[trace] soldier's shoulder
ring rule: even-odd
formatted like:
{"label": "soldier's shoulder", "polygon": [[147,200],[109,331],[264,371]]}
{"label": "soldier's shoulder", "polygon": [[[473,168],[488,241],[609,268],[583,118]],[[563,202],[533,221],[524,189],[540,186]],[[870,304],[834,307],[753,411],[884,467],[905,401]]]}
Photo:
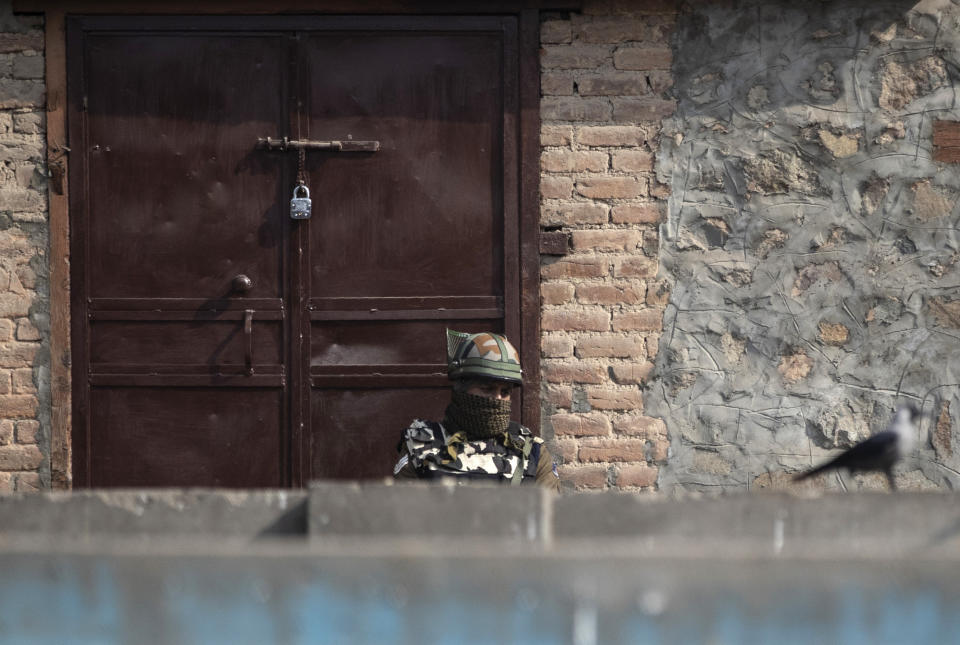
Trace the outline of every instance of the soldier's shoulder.
{"label": "soldier's shoulder", "polygon": [[420,419],[414,419],[404,431],[402,436],[406,439],[421,442],[432,442],[435,437],[442,436],[442,426],[436,422]]}
{"label": "soldier's shoulder", "polygon": [[534,436],[531,430],[525,426],[519,424],[515,424],[516,429],[516,433],[520,436],[537,444],[543,444],[544,442],[540,437]]}

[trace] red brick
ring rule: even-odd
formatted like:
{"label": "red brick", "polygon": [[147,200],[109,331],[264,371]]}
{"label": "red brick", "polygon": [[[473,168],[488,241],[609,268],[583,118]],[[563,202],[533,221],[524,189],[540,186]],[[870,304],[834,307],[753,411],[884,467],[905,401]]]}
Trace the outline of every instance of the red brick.
{"label": "red brick", "polygon": [[625,99],[613,99],[613,120],[619,122],[630,122],[659,121],[672,115],[676,108],[676,102],[672,100],[647,98],[643,99]]}
{"label": "red brick", "polygon": [[638,331],[661,331],[663,322],[663,311],[660,309],[646,309],[646,310],[630,312],[615,312],[613,318],[613,327],[614,331],[623,331],[627,330]]}
{"label": "red brick", "polygon": [[606,488],[608,467],[599,465],[589,465],[583,466],[566,465],[558,467],[561,483],[566,483],[571,485],[576,489],[597,489]]}
{"label": "red brick", "polygon": [[648,356],[649,360],[655,360],[657,356],[659,348],[659,334],[646,335],[646,341]]}
{"label": "red brick", "polygon": [[540,42],[545,44],[550,43],[568,43],[572,40],[571,25],[570,20],[548,20],[540,24]]}
{"label": "red brick", "polygon": [[669,302],[670,292],[670,288],[668,283],[664,281],[648,285],[646,303],[655,306],[664,306]]}
{"label": "red brick", "polygon": [[567,255],[570,251],[570,234],[561,230],[546,230],[540,232],[539,239],[539,251],[541,255],[551,255],[560,256]]}
{"label": "red brick", "polygon": [[606,204],[591,202],[555,202],[544,206],[541,215],[541,223],[546,226],[570,226],[588,224],[607,224],[609,208]]}
{"label": "red brick", "polygon": [[13,393],[18,394],[28,394],[36,392],[36,387],[34,383],[32,368],[20,368],[12,371],[12,381]]}
{"label": "red brick", "polygon": [[25,473],[18,473],[14,479],[15,481],[15,490],[19,492],[38,492],[41,488],[41,484],[39,474],[37,473],[23,472]]}
{"label": "red brick", "polygon": [[40,428],[39,421],[33,420],[21,420],[16,423],[16,442],[22,444],[37,444],[37,436]]}
{"label": "red brick", "polygon": [[572,96],[574,93],[574,79],[571,74],[563,72],[555,72],[551,73],[544,73],[541,77],[541,94],[544,96]]}
{"label": "red brick", "polygon": [[42,31],[35,31],[26,33],[0,33],[0,53],[11,53],[25,51],[38,51],[42,52],[44,48],[44,39]]}
{"label": "red brick", "polygon": [[578,93],[582,96],[638,96],[648,94],[649,90],[645,76],[636,73],[612,72],[601,72],[600,74],[581,77],[577,84]]}
{"label": "red brick", "polygon": [[616,484],[620,487],[632,487],[647,488],[656,486],[659,470],[659,468],[643,464],[645,465],[629,465],[620,467],[617,472],[616,477]]}
{"label": "red brick", "polygon": [[669,198],[672,193],[670,185],[666,184],[662,184],[657,181],[651,183],[649,190],[649,196],[655,198],[665,200]]}
{"label": "red brick", "polygon": [[545,176],[541,176],[540,185],[541,198],[569,198],[573,190],[573,182],[572,178],[563,176],[554,176],[549,175]]}
{"label": "red brick", "polygon": [[645,348],[643,339],[635,336],[626,336],[618,334],[604,334],[604,335],[579,338],[576,343],[575,355],[580,358],[607,357],[622,357],[645,356]]}
{"label": "red brick", "polygon": [[577,26],[577,37],[581,42],[590,43],[617,43],[635,41],[643,41],[647,39],[648,29],[648,24],[645,20],[626,16],[618,17],[599,17],[591,21],[584,21]]}
{"label": "red brick", "polygon": [[543,171],[555,172],[604,171],[608,169],[609,163],[608,153],[596,151],[574,151],[561,149],[544,151],[541,155],[541,167]]}
{"label": "red brick", "polygon": [[549,363],[542,366],[544,380],[549,383],[580,383],[599,384],[606,381],[607,372],[603,366],[586,363]]}
{"label": "red brick", "polygon": [[647,441],[638,439],[586,439],[580,442],[579,459],[583,462],[646,462]]}
{"label": "red brick", "polygon": [[659,230],[654,229],[644,231],[644,237],[642,247],[646,255],[650,257],[655,257],[659,255],[659,244],[660,240],[659,235]]}
{"label": "red brick", "polygon": [[594,69],[601,66],[611,60],[612,48],[607,45],[560,44],[556,45],[544,45],[540,51],[540,61],[542,69]]}
{"label": "red brick", "polygon": [[564,336],[546,335],[541,339],[541,355],[544,357],[556,358],[573,357],[574,341],[570,338]]}
{"label": "red brick", "polygon": [[657,276],[658,264],[656,258],[651,258],[641,255],[634,255],[619,258],[615,261],[614,268],[614,276],[619,277],[633,277],[648,278]]}
{"label": "red brick", "polygon": [[541,328],[545,331],[607,331],[610,326],[610,313],[605,311],[584,311],[548,310],[541,313]]}
{"label": "red brick", "polygon": [[649,457],[648,461],[656,463],[664,463],[668,460],[670,443],[668,439],[664,438],[659,438],[657,439],[649,440],[648,443],[650,444],[648,452]]}
{"label": "red brick", "polygon": [[541,146],[568,146],[572,143],[573,130],[572,126],[565,125],[565,126],[546,125],[541,128],[540,139]]}
{"label": "red brick", "polygon": [[577,460],[577,455],[579,447],[579,442],[575,439],[565,439],[563,440],[558,440],[554,442],[559,452],[558,457],[560,457],[565,464]]}
{"label": "red brick", "polygon": [[559,305],[567,302],[574,296],[574,284],[567,282],[547,282],[541,284],[540,290],[541,294],[541,303],[547,305]]}
{"label": "red brick", "polygon": [[12,341],[14,337],[15,323],[11,320],[7,319],[0,319],[0,342]]}
{"label": "red brick", "polygon": [[617,433],[633,436],[641,436],[649,439],[658,438],[662,438],[666,436],[666,426],[662,419],[638,415],[628,415],[614,420],[614,428]]}
{"label": "red brick", "polygon": [[0,470],[10,471],[25,470],[33,470],[38,468],[42,463],[43,457],[39,449],[36,445],[11,445],[0,447]]}
{"label": "red brick", "polygon": [[643,410],[643,397],[641,391],[635,388],[625,389],[615,389],[611,387],[597,386],[590,386],[586,388],[588,402],[593,409],[604,410]]}
{"label": "red brick", "polygon": [[573,249],[578,250],[617,251],[627,251],[636,250],[643,243],[643,231],[620,229],[608,229],[606,230],[588,230],[572,231]]}
{"label": "red brick", "polygon": [[644,203],[642,204],[627,204],[614,206],[611,212],[611,219],[614,223],[633,224],[658,224],[661,219],[661,206],[655,203]]}
{"label": "red brick", "polygon": [[41,335],[39,331],[28,318],[20,318],[17,322],[16,338],[21,341],[36,341],[41,340]]}
{"label": "red brick", "polygon": [[609,100],[604,98],[556,97],[543,97],[541,101],[540,114],[543,121],[608,121],[611,117],[612,110]]}
{"label": "red brick", "polygon": [[548,384],[545,389],[546,397],[547,402],[555,407],[568,409],[571,407],[573,398],[573,390],[571,386],[563,385]]}
{"label": "red brick", "polygon": [[632,198],[647,195],[647,185],[645,177],[640,179],[630,176],[597,176],[595,177],[584,177],[577,180],[576,185],[577,193],[589,198]]}
{"label": "red brick", "polygon": [[32,395],[0,395],[0,408],[4,417],[8,418],[17,418],[32,417],[35,415],[37,406],[37,398]]}
{"label": "red brick", "polygon": [[646,151],[640,150],[620,150],[614,152],[612,158],[612,166],[614,170],[630,172],[640,172],[653,170],[654,160],[652,154]]}
{"label": "red brick", "polygon": [[614,65],[617,69],[632,70],[652,70],[657,69],[670,70],[672,63],[672,53],[670,48],[666,46],[658,47],[630,47],[625,46],[617,48],[614,54]]}
{"label": "red brick", "polygon": [[646,73],[645,79],[648,84],[649,88],[653,94],[664,95],[669,89],[673,87],[674,81],[673,77],[670,71],[666,70],[655,70]]}
{"label": "red brick", "polygon": [[609,261],[606,257],[594,256],[570,256],[541,266],[541,279],[572,278],[603,277],[609,275]]}
{"label": "red brick", "polygon": [[650,136],[646,128],[634,126],[584,126],[577,130],[577,140],[580,145],[589,146],[619,147],[628,146],[640,146],[646,144]]}
{"label": "red brick", "polygon": [[576,285],[576,297],[579,302],[586,304],[614,305],[619,304],[641,304],[645,301],[646,285],[642,282],[636,282],[627,285],[582,283]]}
{"label": "red brick", "polygon": [[577,414],[562,413],[551,415],[550,420],[556,436],[609,436],[611,429],[610,420],[605,415],[597,413]]}
{"label": "red brick", "polygon": [[637,362],[632,361],[628,363],[612,365],[611,370],[612,380],[616,383],[622,385],[640,385],[646,383],[654,367],[652,363],[646,360],[646,351],[645,350],[631,355]]}

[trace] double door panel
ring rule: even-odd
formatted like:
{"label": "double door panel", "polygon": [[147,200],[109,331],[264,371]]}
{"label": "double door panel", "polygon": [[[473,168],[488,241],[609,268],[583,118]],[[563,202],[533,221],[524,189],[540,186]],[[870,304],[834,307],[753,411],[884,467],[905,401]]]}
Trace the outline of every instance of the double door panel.
{"label": "double door panel", "polygon": [[[74,403],[74,476],[77,486],[209,485],[234,487],[301,485],[311,478],[362,478],[388,475],[399,433],[412,416],[439,416],[445,403],[444,329],[518,331],[517,205],[515,23],[508,18],[76,18],[69,25]],[[263,138],[379,141],[377,152],[307,151],[300,169],[296,152],[271,150],[257,144]],[[299,221],[289,218],[289,201],[299,171],[305,173],[313,202],[312,218]]]}

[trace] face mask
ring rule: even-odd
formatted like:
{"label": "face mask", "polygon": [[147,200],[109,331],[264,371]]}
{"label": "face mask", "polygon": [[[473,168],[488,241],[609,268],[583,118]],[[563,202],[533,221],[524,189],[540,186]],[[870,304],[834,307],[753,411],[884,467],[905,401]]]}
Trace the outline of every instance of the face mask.
{"label": "face mask", "polygon": [[504,434],[510,422],[511,403],[510,399],[495,399],[463,392],[454,391],[450,403],[447,407],[443,425],[453,432],[463,432],[468,440],[485,439]]}

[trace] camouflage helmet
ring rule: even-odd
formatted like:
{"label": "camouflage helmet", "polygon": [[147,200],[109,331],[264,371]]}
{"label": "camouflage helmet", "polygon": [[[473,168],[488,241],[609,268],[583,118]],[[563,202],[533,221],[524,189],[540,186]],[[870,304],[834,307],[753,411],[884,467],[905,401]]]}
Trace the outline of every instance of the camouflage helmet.
{"label": "camouflage helmet", "polygon": [[503,335],[487,332],[468,334],[447,329],[447,340],[448,377],[452,380],[471,378],[505,381],[517,385],[522,384],[522,372],[518,352]]}

